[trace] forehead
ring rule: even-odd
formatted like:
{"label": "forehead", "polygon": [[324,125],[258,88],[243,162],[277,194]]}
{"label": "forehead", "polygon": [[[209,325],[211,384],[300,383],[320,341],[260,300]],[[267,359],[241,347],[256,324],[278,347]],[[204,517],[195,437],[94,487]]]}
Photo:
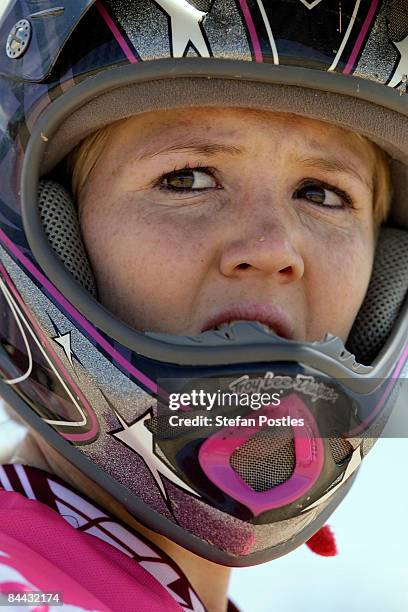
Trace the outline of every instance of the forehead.
{"label": "forehead", "polygon": [[297,148],[308,149],[322,152],[328,149],[347,154],[351,153],[370,164],[372,160],[372,146],[367,140],[344,128],[318,120],[298,115],[257,109],[218,107],[196,107],[173,109],[144,113],[119,122],[113,136],[124,146],[129,145],[141,151],[148,151],[182,138],[207,137],[233,145],[252,145],[265,143],[282,147],[289,144]]}

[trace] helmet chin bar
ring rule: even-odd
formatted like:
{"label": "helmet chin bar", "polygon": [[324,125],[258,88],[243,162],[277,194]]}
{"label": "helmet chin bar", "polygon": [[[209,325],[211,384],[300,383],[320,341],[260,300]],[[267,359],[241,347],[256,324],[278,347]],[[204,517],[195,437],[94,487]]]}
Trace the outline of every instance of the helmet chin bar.
{"label": "helmet chin bar", "polygon": [[373,369],[357,362],[355,358],[345,347],[341,339],[328,332],[322,341],[302,342],[284,339],[258,321],[233,321],[221,330],[209,330],[194,336],[181,336],[163,333],[145,332],[146,335],[157,340],[182,346],[190,346],[215,347],[230,343],[239,343],[246,345],[253,343],[268,343],[280,349],[279,360],[293,360],[293,352],[302,345],[313,352],[319,353],[331,359],[337,360],[352,373],[364,374],[369,372]]}

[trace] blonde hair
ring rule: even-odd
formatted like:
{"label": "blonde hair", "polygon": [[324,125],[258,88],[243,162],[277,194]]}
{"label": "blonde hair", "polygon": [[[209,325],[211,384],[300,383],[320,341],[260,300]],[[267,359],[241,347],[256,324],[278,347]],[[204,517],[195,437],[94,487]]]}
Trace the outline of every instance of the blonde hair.
{"label": "blonde hair", "polygon": [[390,158],[388,154],[377,145],[365,137],[359,134],[353,134],[359,139],[365,153],[371,161],[371,166],[373,169],[373,216],[375,226],[379,226],[387,219],[391,206],[393,194],[390,167]]}
{"label": "blonde hair", "polygon": [[110,124],[100,129],[87,137],[78,144],[68,156],[66,166],[68,174],[71,178],[71,190],[76,202],[79,202],[80,195],[89,177],[97,163],[114,129],[121,121]]}
{"label": "blonde hair", "polygon": [[[67,169],[71,179],[71,187],[75,200],[79,202],[80,195],[93,169],[96,165],[114,129],[127,119],[123,119],[102,128],[84,139],[69,155],[67,159]],[[373,170],[373,215],[375,227],[379,227],[386,219],[390,209],[392,197],[392,186],[389,163],[391,159],[380,147],[362,135],[353,133],[364,153],[368,159]]]}

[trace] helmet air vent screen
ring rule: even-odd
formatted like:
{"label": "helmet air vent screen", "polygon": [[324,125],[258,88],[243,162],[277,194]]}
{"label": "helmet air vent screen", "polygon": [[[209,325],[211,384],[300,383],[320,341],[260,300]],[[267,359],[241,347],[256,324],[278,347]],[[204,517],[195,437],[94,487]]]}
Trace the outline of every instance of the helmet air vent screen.
{"label": "helmet air vent screen", "polygon": [[230,464],[247,485],[257,492],[263,492],[285,482],[292,476],[296,463],[294,440],[292,432],[290,427],[269,427],[258,432],[232,453],[230,460]]}
{"label": "helmet air vent screen", "polygon": [[[155,436],[155,440],[159,441],[172,440],[189,434],[192,430],[191,426],[185,426],[180,424],[176,427],[171,425],[169,421],[169,414],[155,416],[145,421],[144,426]],[[196,411],[190,415],[192,416],[205,415],[205,412]]]}
{"label": "helmet air vent screen", "polygon": [[190,4],[200,11],[207,12],[210,10],[211,4],[211,0],[188,0],[189,4]]}
{"label": "helmet air vent screen", "polygon": [[340,464],[350,457],[353,451],[353,448],[349,441],[337,434],[336,437],[330,437],[329,442],[333,458],[336,464]]}
{"label": "helmet air vent screen", "polygon": [[408,14],[406,0],[390,0],[388,7],[387,15],[388,33],[391,40],[397,42],[404,40],[408,35]]}

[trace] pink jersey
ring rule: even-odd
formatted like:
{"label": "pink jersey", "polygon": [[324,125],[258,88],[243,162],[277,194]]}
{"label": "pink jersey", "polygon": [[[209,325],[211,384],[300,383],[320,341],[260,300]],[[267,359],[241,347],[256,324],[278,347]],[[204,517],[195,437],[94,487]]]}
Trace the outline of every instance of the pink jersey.
{"label": "pink jersey", "polygon": [[[94,504],[57,477],[39,469],[20,465],[0,465],[0,594],[15,592],[40,591],[44,593],[60,593],[64,604],[62,608],[51,604],[34,604],[23,609],[37,612],[80,611],[160,612],[205,611],[204,606],[178,566],[154,545]],[[230,603],[229,611],[236,608]]]}

